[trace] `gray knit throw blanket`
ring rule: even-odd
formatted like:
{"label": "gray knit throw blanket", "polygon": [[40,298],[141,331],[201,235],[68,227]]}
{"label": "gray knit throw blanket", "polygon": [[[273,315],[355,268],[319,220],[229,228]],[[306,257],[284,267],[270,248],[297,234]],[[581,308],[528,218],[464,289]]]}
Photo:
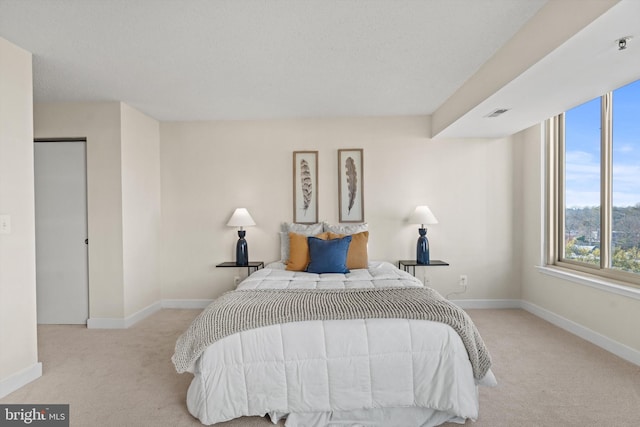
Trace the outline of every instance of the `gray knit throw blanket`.
{"label": "gray knit throw blanket", "polygon": [[482,379],[491,366],[491,358],[481,337],[472,321],[463,310],[446,300],[433,289],[419,287],[399,288],[365,288],[312,290],[302,289],[266,289],[238,290],[227,292],[213,302],[196,318],[188,329],[178,338],[172,360],[178,373],[186,372],[210,344],[235,333],[261,327],[282,323],[301,321],[388,318],[411,319],[437,321],[451,326],[460,336],[468,353],[475,379]]}

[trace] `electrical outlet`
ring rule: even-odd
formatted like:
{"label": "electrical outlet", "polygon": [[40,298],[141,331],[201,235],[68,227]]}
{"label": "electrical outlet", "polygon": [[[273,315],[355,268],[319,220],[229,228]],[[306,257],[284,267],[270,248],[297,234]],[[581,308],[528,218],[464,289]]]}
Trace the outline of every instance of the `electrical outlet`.
{"label": "electrical outlet", "polygon": [[460,275],[459,280],[459,285],[466,288],[468,285],[468,276],[466,275]]}
{"label": "electrical outlet", "polygon": [[239,285],[240,281],[240,277],[238,276],[234,276],[234,285],[237,286]]}

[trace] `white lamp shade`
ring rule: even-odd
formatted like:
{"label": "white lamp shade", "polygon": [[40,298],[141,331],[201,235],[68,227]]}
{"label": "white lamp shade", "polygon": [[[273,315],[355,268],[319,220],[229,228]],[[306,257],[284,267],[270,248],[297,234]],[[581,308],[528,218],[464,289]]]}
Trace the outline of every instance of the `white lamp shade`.
{"label": "white lamp shade", "polygon": [[413,224],[436,224],[439,222],[431,211],[428,206],[417,206],[415,210],[409,219],[409,222]]}
{"label": "white lamp shade", "polygon": [[256,224],[246,208],[237,208],[229,220],[226,225],[232,227],[254,226]]}

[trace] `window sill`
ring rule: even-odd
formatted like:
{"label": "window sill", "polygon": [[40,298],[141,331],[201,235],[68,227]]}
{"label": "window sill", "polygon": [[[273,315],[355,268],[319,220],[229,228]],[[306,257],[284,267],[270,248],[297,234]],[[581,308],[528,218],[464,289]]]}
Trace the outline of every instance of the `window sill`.
{"label": "window sill", "polygon": [[535,266],[540,273],[554,277],[589,286],[606,292],[620,295],[635,299],[640,300],[640,289],[629,286],[625,286],[599,277],[595,277],[590,275],[569,270],[558,267],[548,266]]}

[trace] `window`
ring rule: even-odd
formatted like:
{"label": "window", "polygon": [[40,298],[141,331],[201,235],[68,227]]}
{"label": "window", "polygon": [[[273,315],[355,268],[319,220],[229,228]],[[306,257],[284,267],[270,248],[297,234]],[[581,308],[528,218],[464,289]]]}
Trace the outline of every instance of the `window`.
{"label": "window", "polygon": [[550,120],[547,127],[549,146],[547,162],[548,166],[549,246],[549,263],[610,278],[633,285],[640,285],[640,79],[614,91],[580,105]]}

